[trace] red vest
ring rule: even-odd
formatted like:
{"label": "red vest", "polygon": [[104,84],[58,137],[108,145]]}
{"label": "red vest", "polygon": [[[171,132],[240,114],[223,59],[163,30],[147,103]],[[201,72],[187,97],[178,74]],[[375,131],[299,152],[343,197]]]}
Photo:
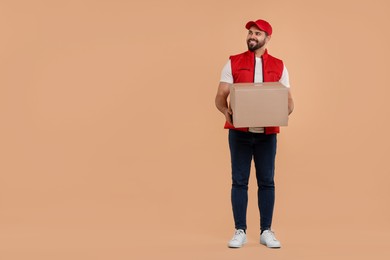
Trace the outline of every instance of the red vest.
{"label": "red vest", "polygon": [[[230,56],[233,79],[233,83],[250,83],[254,82],[255,68],[255,56],[254,52],[248,51],[237,55]],[[266,49],[261,58],[262,60],[263,82],[278,82],[281,78],[284,66],[283,61],[276,58],[268,54]],[[280,130],[279,127],[265,127],[265,134],[272,134],[279,133]],[[226,122],[224,128],[227,129],[233,129],[247,132],[249,128],[236,128],[232,125]]]}

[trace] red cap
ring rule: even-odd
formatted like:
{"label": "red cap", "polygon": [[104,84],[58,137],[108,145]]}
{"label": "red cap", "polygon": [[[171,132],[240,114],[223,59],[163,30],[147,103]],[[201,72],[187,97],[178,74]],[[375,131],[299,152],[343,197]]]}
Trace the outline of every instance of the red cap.
{"label": "red cap", "polygon": [[256,26],[257,27],[261,30],[265,32],[269,35],[273,34],[272,33],[272,28],[270,24],[267,21],[259,19],[260,20],[254,21],[250,21],[246,24],[245,28],[249,30],[252,26]]}

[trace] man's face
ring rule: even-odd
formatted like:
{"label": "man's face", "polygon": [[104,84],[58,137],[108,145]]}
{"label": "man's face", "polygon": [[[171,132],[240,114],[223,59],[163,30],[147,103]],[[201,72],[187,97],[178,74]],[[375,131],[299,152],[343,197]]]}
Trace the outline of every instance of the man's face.
{"label": "man's face", "polygon": [[267,43],[269,38],[264,31],[259,30],[257,27],[253,26],[248,30],[247,41],[248,48],[250,51],[254,51],[261,48]]}

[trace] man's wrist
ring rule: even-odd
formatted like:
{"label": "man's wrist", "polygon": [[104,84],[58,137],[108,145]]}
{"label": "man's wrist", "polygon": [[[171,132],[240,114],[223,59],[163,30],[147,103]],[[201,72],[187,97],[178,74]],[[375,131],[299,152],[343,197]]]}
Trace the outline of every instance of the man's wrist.
{"label": "man's wrist", "polygon": [[223,107],[221,110],[222,113],[225,114],[227,113],[228,109],[228,107]]}

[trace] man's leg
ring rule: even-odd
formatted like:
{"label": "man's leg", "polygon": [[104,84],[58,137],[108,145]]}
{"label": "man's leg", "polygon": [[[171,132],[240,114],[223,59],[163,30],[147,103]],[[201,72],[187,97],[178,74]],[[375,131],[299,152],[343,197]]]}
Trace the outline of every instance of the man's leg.
{"label": "man's leg", "polygon": [[243,132],[235,130],[229,130],[229,143],[231,156],[232,176],[232,180],[231,199],[234,218],[235,224],[235,229],[241,229],[246,230],[247,227],[246,222],[246,218],[248,198],[248,184],[250,172],[251,163],[253,151],[253,134],[248,132]]}
{"label": "man's leg", "polygon": [[263,231],[271,228],[273,213],[275,198],[274,172],[275,164],[276,149],[277,143],[276,134],[267,135],[263,134],[257,134],[256,137],[254,152],[254,158],[258,188],[258,203],[260,214],[260,222],[261,230]]}

